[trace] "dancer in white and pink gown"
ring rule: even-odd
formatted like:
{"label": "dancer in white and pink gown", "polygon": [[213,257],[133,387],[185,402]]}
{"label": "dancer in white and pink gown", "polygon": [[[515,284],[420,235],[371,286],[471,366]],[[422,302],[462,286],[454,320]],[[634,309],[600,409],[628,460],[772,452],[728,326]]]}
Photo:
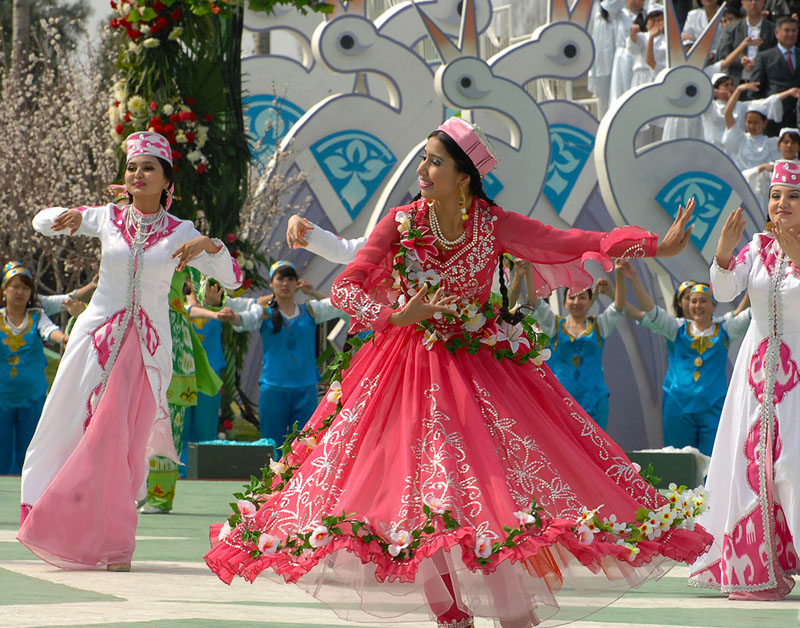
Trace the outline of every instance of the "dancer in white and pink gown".
{"label": "dancer in white and pink gown", "polygon": [[101,238],[102,254],[97,288],[86,310],[77,318],[22,470],[21,527],[17,538],[40,558],[60,567],[80,569],[106,566],[111,570],[128,571],[134,549],[137,518],[135,499],[146,475],[146,460],[151,454],[170,455],[176,462],[166,395],[172,372],[171,340],[167,297],[174,272],[188,264],[218,279],[225,287],[234,288],[241,284],[241,271],[223,244],[199,233],[191,222],[178,219],[168,213],[172,175],[172,152],[165,137],[145,131],[128,137],[125,185],[132,200],[130,204],[74,208],[53,207],[42,210],[33,218],[34,229],[46,236],[74,234]]}

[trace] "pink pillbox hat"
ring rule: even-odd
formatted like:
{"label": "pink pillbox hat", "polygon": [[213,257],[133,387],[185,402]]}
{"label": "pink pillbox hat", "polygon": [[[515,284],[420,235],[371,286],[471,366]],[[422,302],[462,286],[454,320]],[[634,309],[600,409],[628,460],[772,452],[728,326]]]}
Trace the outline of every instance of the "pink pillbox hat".
{"label": "pink pillbox hat", "polygon": [[127,137],[127,160],[129,161],[134,157],[142,155],[152,156],[166,160],[172,166],[172,151],[168,140],[163,136],[157,133],[146,131],[133,133]]}
{"label": "pink pillbox hat", "polygon": [[498,161],[491,144],[483,133],[480,128],[458,117],[450,117],[436,129],[445,133],[456,142],[473,163],[482,178],[496,166]]}
{"label": "pink pillbox hat", "polygon": [[788,160],[779,160],[774,163],[773,173],[770,186],[777,185],[782,185],[800,190],[800,162]]}

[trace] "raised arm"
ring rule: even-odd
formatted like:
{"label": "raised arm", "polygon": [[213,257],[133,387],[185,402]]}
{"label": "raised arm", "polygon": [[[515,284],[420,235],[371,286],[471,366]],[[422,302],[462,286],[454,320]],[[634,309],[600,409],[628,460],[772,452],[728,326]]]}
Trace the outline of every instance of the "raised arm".
{"label": "raised arm", "polygon": [[352,262],[355,258],[356,254],[366,243],[367,237],[352,239],[344,239],[297,215],[293,215],[289,220],[287,231],[287,243],[294,248],[301,247],[331,262],[345,264]]}
{"label": "raised arm", "polygon": [[178,260],[177,270],[181,270],[188,265],[196,268],[203,273],[216,279],[227,289],[236,289],[242,284],[242,274],[238,264],[232,257],[226,247],[220,240],[208,238],[192,227],[183,231],[183,241],[173,253],[172,258]]}
{"label": "raised arm", "polygon": [[108,218],[110,209],[109,205],[103,206],[83,206],[74,208],[54,207],[45,208],[37,213],[32,220],[33,228],[39,233],[46,236],[72,235],[76,234],[99,237],[103,220]]}
{"label": "raised arm", "polygon": [[693,198],[684,210],[681,206],[675,220],[660,243],[656,235],[638,227],[621,227],[607,233],[575,229],[561,230],[514,212],[499,211],[496,227],[496,233],[504,249],[511,254],[529,260],[532,264],[536,295],[547,295],[558,287],[567,286],[574,290],[582,290],[591,286],[593,281],[591,275],[583,267],[588,260],[597,261],[608,273],[613,267],[611,257],[624,257],[671,256],[681,251],[688,241],[692,228],[687,226],[694,208]]}

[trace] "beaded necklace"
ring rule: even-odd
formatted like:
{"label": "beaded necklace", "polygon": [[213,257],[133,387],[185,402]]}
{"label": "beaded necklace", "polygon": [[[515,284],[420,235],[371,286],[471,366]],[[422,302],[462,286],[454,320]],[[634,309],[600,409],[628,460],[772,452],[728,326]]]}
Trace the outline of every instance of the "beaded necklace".
{"label": "beaded necklace", "polygon": [[162,208],[152,214],[144,214],[130,205],[125,212],[125,228],[128,233],[133,232],[132,238],[134,246],[140,246],[146,243],[151,236],[166,226],[167,216],[167,212]]}
{"label": "beaded necklace", "polygon": [[[431,230],[441,247],[446,250],[450,250],[465,242],[467,233],[466,228],[460,236],[453,240],[449,240],[444,237],[437,216],[434,201],[429,201],[427,206],[429,210],[429,219]],[[477,199],[473,199],[472,211],[475,211],[477,204]]]}

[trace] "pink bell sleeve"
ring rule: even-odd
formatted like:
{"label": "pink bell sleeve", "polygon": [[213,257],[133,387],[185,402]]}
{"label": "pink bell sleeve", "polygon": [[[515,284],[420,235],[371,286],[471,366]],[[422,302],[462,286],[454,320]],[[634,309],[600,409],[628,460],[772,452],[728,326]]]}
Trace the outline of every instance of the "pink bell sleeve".
{"label": "pink bell sleeve", "polygon": [[592,286],[593,278],[585,269],[586,262],[592,260],[600,264],[607,273],[613,269],[612,257],[631,258],[656,256],[658,236],[642,228],[631,226],[617,228],[609,232],[586,231],[577,229],[562,230],[545,224],[517,213],[498,210],[496,228],[497,237],[503,250],[515,256],[528,260],[532,263],[535,294],[545,297],[558,287],[567,287],[576,292]]}
{"label": "pink bell sleeve", "polygon": [[389,324],[388,319],[394,311],[391,287],[392,260],[400,238],[395,219],[396,209],[394,209],[376,225],[363,248],[358,251],[355,258],[337,278],[331,287],[331,303],[337,308],[347,313],[351,318],[350,333],[356,333],[373,329],[377,331],[383,329]]}

